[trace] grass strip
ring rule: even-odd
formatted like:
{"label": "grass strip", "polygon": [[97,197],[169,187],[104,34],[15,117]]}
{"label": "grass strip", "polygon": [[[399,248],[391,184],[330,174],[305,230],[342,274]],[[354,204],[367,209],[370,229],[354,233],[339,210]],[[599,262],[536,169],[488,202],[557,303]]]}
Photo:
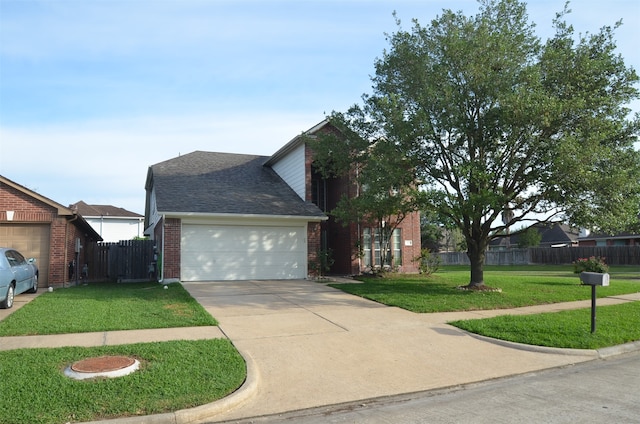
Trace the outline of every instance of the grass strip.
{"label": "grass strip", "polygon": [[66,288],[44,293],[0,322],[0,336],[37,335],[123,330],[198,326],[217,325],[217,321],[179,284],[169,284],[166,289],[155,281],[144,283],[102,283]]}
{"label": "grass strip", "polygon": [[607,306],[600,306],[596,308],[596,333],[591,333],[591,308],[530,315],[507,315],[484,319],[465,320],[452,322],[450,324],[470,332],[498,339],[533,345],[564,348],[587,349],[598,349],[640,340],[640,302],[631,302],[622,304]]}
{"label": "grass strip", "polygon": [[[224,397],[236,390],[246,378],[246,367],[243,359],[227,339],[212,339],[195,341],[176,341],[87,348],[73,347],[50,349],[22,349],[0,352],[0,422],[5,424],[40,423],[62,423],[154,414],[189,408],[208,403]],[[141,369],[127,376],[109,379],[74,380],[63,375],[64,368],[78,360],[103,355],[125,355],[137,358],[141,363]]]}

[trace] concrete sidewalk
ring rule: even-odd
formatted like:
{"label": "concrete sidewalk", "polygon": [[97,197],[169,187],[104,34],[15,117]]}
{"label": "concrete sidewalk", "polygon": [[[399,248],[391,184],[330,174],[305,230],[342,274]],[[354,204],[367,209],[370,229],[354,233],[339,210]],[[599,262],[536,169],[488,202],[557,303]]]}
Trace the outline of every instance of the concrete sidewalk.
{"label": "concrete sidewalk", "polygon": [[[208,327],[123,331],[48,336],[0,337],[0,350],[30,347],[86,346],[180,339],[228,337],[248,362],[248,380],[238,392],[219,402],[176,413],[111,421],[162,423],[206,421],[215,422],[260,416],[313,407],[460,385],[592,360],[603,354],[598,351],[539,348],[499,342],[471,335],[447,324],[450,320],[479,318],[508,314],[527,314],[590,307],[590,301],[583,301],[506,310],[418,314],[366,300],[315,282],[305,281],[244,281],[240,282],[182,283],[199,303],[219,321],[219,327]],[[597,300],[599,306],[640,299],[638,293]],[[620,349],[640,349],[640,342]]]}
{"label": "concrete sidewalk", "polygon": [[211,326],[203,326],[201,327],[191,327],[169,328],[137,330],[113,331],[53,335],[17,336],[0,337],[0,351],[24,348],[53,348],[69,346],[78,346],[82,347],[103,346],[177,340],[198,340],[225,337],[219,327]]}

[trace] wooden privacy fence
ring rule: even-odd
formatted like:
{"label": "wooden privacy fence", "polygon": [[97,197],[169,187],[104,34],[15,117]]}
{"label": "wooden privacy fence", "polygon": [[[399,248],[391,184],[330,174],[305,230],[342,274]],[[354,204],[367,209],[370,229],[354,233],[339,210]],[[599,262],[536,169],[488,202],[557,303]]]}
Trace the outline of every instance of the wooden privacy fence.
{"label": "wooden privacy fence", "polygon": [[[564,247],[560,248],[538,247],[522,249],[518,248],[503,250],[486,251],[485,265],[509,265],[542,264],[554,265],[565,264],[570,264],[580,258],[587,258],[592,256],[603,257],[608,265],[640,265],[640,246],[583,246],[579,247]],[[470,265],[466,252],[440,252],[440,257],[443,265]]]}
{"label": "wooden privacy fence", "polygon": [[571,263],[580,258],[587,258],[593,256],[605,258],[605,262],[609,265],[640,265],[640,246],[582,246],[578,247],[548,248],[535,247],[537,248],[531,248],[531,263],[554,264],[566,264]]}
{"label": "wooden privacy fence", "polygon": [[125,240],[113,243],[99,243],[91,244],[84,253],[88,267],[88,281],[116,281],[121,282],[142,281],[146,281],[150,279],[149,268],[155,264],[154,240]]}
{"label": "wooden privacy fence", "polygon": [[[510,249],[506,250],[486,251],[485,264],[490,265],[519,265],[530,264],[530,255],[528,249]],[[441,263],[444,265],[470,265],[470,262],[466,253],[467,252],[441,252],[440,255]]]}

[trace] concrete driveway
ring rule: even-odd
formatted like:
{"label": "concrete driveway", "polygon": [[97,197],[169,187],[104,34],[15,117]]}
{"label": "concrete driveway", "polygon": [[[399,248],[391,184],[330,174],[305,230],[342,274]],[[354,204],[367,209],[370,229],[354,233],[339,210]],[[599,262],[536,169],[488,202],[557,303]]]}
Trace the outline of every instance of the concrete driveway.
{"label": "concrete driveway", "polygon": [[319,283],[308,281],[243,281],[233,282],[182,283],[184,287],[220,322],[220,328],[252,365],[257,391],[234,409],[211,418],[208,422],[244,418],[371,398],[454,386],[591,360],[598,356],[596,351],[541,349],[534,351],[502,345],[479,339],[445,323],[455,319],[478,318],[503,314],[508,311],[490,311],[430,314],[417,314],[393,307],[389,307],[348,294]]}

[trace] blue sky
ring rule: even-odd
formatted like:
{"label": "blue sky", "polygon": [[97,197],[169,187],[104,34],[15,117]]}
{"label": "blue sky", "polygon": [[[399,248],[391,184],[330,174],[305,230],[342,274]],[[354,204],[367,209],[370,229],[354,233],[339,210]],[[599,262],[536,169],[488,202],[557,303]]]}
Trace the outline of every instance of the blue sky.
{"label": "blue sky", "polygon": [[[300,1],[246,0],[224,1],[208,0],[0,0],[0,174],[66,206],[80,200],[93,204],[108,204],[144,213],[146,171],[150,165],[197,150],[270,155],[295,136],[317,124],[332,110],[344,110],[370,91],[374,60],[388,47],[384,34],[395,32],[394,9],[407,30],[413,17],[425,26],[445,8],[476,14],[477,1],[404,0]],[[640,72],[640,3],[636,0],[575,0],[568,20],[578,32],[594,32],[623,18],[623,26],[616,31],[618,50],[628,64]],[[552,35],[551,20],[564,6],[564,0],[531,0],[528,7],[530,19],[537,24],[537,35],[544,39]],[[637,101],[631,108],[640,112]]]}

